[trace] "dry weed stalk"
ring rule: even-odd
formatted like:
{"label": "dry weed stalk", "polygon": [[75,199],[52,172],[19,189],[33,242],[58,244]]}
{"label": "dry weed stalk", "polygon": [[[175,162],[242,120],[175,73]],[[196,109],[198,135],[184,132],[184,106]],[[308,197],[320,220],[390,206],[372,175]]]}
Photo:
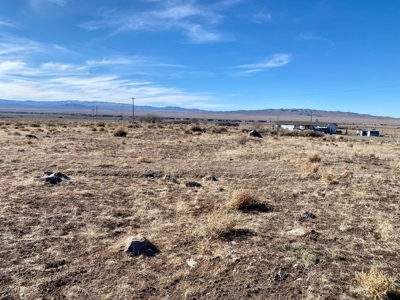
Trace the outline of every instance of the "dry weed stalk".
{"label": "dry weed stalk", "polygon": [[377,266],[372,266],[368,273],[363,271],[356,273],[356,280],[360,286],[363,290],[364,294],[370,299],[378,300],[386,298],[387,293],[393,289],[393,279],[389,278],[386,274],[378,270]]}

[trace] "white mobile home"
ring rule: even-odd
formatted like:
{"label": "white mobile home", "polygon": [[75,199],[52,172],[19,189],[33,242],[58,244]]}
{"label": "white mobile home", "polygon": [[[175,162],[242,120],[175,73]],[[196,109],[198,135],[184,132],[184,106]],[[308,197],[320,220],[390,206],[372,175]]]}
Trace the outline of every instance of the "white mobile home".
{"label": "white mobile home", "polygon": [[275,127],[276,127],[288,130],[308,130],[319,131],[331,134],[336,134],[338,125],[337,123],[312,122],[294,121],[279,121],[275,122]]}

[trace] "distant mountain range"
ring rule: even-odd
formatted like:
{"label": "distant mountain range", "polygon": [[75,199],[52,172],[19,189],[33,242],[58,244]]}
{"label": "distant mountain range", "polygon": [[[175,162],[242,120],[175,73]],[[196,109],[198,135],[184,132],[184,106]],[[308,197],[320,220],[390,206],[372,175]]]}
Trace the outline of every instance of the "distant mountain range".
{"label": "distant mountain range", "polygon": [[[171,114],[192,115],[223,116],[235,118],[239,116],[266,118],[276,117],[282,119],[303,119],[311,116],[311,110],[314,119],[320,118],[329,119],[337,118],[344,119],[384,119],[397,120],[399,119],[383,116],[375,116],[367,114],[360,114],[352,112],[331,111],[302,109],[272,109],[250,110],[224,111],[211,111],[168,106],[167,107],[135,106],[135,112],[141,114],[146,113]],[[114,114],[132,112],[132,105],[128,104],[107,102],[83,101],[70,100],[68,101],[37,101],[29,100],[21,101],[0,99],[0,111],[21,112],[41,112],[78,113],[91,114],[92,110],[97,106],[100,112],[108,112]]]}

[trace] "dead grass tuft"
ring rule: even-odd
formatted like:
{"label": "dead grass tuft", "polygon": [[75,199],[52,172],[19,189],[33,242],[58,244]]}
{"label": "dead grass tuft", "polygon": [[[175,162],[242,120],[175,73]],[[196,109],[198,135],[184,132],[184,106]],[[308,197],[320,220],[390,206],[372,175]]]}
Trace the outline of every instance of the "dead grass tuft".
{"label": "dead grass tuft", "polygon": [[368,273],[363,271],[356,273],[356,280],[362,289],[364,294],[367,298],[376,300],[385,299],[389,291],[393,290],[393,280],[381,271],[380,272],[376,266],[372,266]]}
{"label": "dead grass tuft", "polygon": [[301,165],[300,170],[302,173],[309,174],[314,174],[318,172],[320,167],[320,165],[319,163],[315,163],[305,162],[305,163]]}
{"label": "dead grass tuft", "polygon": [[248,142],[249,138],[246,136],[242,136],[237,139],[237,144],[240,145],[244,145]]}
{"label": "dead grass tuft", "polygon": [[126,137],[127,133],[123,127],[121,126],[117,127],[116,129],[114,129],[112,134],[114,135],[112,136],[119,137]]}
{"label": "dead grass tuft", "polygon": [[204,132],[202,128],[200,126],[196,125],[192,126],[191,126],[189,130],[192,132]]}
{"label": "dead grass tuft", "polygon": [[216,211],[209,215],[207,225],[208,234],[212,237],[214,238],[218,238],[222,235],[228,232],[233,230],[237,223],[235,216],[232,215],[225,212],[220,211]]}
{"label": "dead grass tuft", "polygon": [[144,157],[140,156],[141,157],[138,157],[136,161],[138,162],[136,163],[150,163],[151,161],[148,157]]}
{"label": "dead grass tuft", "polygon": [[339,183],[332,174],[331,174],[327,172],[323,172],[321,175],[321,180],[329,184],[337,184]]}
{"label": "dead grass tuft", "polygon": [[243,209],[253,205],[257,204],[257,199],[250,191],[242,189],[241,190],[237,190],[232,193],[232,195],[231,200],[227,203],[226,207],[229,209]]}
{"label": "dead grass tuft", "polygon": [[321,162],[321,158],[318,154],[314,154],[309,156],[308,155],[307,162],[312,163],[317,163]]}

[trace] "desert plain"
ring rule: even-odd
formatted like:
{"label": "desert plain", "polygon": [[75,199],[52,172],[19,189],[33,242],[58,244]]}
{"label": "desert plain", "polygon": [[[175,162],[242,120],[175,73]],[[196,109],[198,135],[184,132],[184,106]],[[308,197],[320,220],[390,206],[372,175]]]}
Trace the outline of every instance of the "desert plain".
{"label": "desert plain", "polygon": [[[0,299],[399,299],[400,245],[400,210],[399,206],[400,148],[398,141],[357,140],[345,139],[339,136],[289,136],[259,125],[258,129],[264,138],[249,137],[248,132],[254,125],[221,128],[210,124],[187,125],[153,124],[110,121],[93,123],[88,120],[32,119],[0,119]],[[135,257],[125,254],[126,242],[130,237],[147,239],[152,246]],[[57,184],[52,184],[39,180],[46,172],[61,172],[70,178]]]}

